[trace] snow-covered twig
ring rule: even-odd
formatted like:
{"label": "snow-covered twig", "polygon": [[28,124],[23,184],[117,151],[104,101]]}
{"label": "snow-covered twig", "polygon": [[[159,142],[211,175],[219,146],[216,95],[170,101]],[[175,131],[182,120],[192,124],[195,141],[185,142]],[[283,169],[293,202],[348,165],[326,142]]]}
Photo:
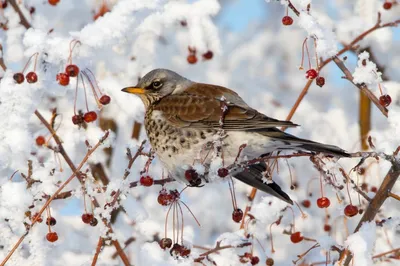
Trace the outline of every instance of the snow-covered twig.
{"label": "snow-covered twig", "polygon": [[20,18],[20,22],[26,29],[31,28],[31,25],[25,17],[23,13],[20,9],[18,5],[16,0],[7,0],[13,8],[18,14]]}

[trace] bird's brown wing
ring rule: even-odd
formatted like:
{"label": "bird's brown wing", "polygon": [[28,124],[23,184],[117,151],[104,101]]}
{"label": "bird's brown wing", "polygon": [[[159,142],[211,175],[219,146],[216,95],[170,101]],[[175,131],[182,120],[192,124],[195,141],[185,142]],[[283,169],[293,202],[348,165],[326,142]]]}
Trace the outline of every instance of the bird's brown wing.
{"label": "bird's brown wing", "polygon": [[167,96],[160,100],[153,108],[156,110],[162,111],[163,115],[167,121],[177,127],[189,127],[203,129],[220,127],[221,111],[221,105],[222,97],[226,98],[225,99],[228,110],[224,117],[224,130],[257,130],[283,126],[288,127],[298,126],[289,121],[282,121],[268,117],[249,107],[235,92],[223,87],[205,84],[199,84],[197,83],[186,90],[180,93]]}

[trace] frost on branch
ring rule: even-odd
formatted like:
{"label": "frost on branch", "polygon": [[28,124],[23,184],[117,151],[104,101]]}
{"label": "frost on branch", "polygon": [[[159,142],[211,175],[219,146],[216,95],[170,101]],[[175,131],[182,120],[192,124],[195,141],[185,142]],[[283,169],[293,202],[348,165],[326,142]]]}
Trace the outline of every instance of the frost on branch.
{"label": "frost on branch", "polygon": [[353,74],[354,79],[353,82],[357,84],[361,84],[364,83],[370,85],[374,85],[379,83],[382,82],[382,73],[378,71],[377,67],[375,63],[369,60],[370,56],[368,52],[366,51],[365,51],[358,55],[359,59],[355,70]]}

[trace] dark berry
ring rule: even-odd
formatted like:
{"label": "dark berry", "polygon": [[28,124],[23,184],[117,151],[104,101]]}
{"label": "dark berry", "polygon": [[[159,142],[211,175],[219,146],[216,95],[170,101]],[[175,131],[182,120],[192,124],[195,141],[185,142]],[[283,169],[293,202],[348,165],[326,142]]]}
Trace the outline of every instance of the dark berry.
{"label": "dark berry", "polygon": [[74,115],[72,118],[72,120],[73,124],[78,125],[83,123],[84,121],[84,119],[82,115]]}
{"label": "dark berry", "polygon": [[91,221],[90,220],[90,225],[94,227],[97,226],[98,222],[97,218],[93,217]]}
{"label": "dark berry", "polygon": [[392,5],[392,3],[390,2],[386,2],[383,4],[383,8],[386,10],[387,10],[391,9]]}
{"label": "dark berry", "polygon": [[77,77],[79,73],[79,68],[78,66],[74,64],[69,64],[71,65],[67,65],[65,69],[65,72],[68,76],[73,77]]}
{"label": "dark berry", "polygon": [[358,207],[350,204],[346,206],[344,210],[344,214],[349,217],[352,217],[358,214]]}
{"label": "dark berry", "polygon": [[282,24],[286,26],[289,26],[293,24],[293,20],[292,17],[288,16],[284,16],[282,19]]}
{"label": "dark berry", "polygon": [[379,98],[379,102],[382,106],[387,107],[391,104],[392,100],[390,96],[390,95],[385,94],[385,95],[380,96]]}
{"label": "dark berry", "polygon": [[218,169],[218,176],[222,178],[226,177],[229,173],[229,170],[226,168],[222,168]]}
{"label": "dark berry", "polygon": [[320,76],[320,78],[319,76],[316,80],[316,85],[320,86],[318,87],[323,87],[325,84],[325,78]]}
{"label": "dark berry", "polygon": [[202,55],[202,56],[204,60],[209,60],[213,58],[213,52],[209,50],[210,51],[208,51]]}
{"label": "dark berry", "polygon": [[60,85],[65,86],[67,86],[69,83],[70,79],[68,74],[64,73],[59,73],[56,75],[56,79]]}
{"label": "dark berry", "polygon": [[320,208],[328,208],[330,205],[330,201],[329,199],[325,197],[320,197],[322,198],[318,198],[317,201],[317,206]]}
{"label": "dark berry", "polygon": [[326,232],[330,232],[331,230],[331,226],[329,224],[325,224],[324,227],[324,231]]}
{"label": "dark berry", "polygon": [[42,146],[44,145],[46,141],[44,137],[42,136],[38,136],[36,139],[36,143],[38,146]]}
{"label": "dark berry", "polygon": [[308,71],[307,69],[305,76],[306,78],[311,80],[315,79],[318,75],[318,72],[314,69],[309,69]]}
{"label": "dark berry", "polygon": [[377,187],[373,186],[371,188],[371,192],[376,193],[377,191]]}
{"label": "dark berry", "polygon": [[198,60],[195,54],[190,54],[189,56],[188,54],[187,61],[189,64],[195,64],[197,61]]}
{"label": "dark berry", "polygon": [[239,209],[235,209],[232,214],[232,220],[236,222],[236,223],[240,223],[243,217],[243,212],[242,210],[238,208]]}
{"label": "dark berry", "polygon": [[258,264],[260,260],[258,256],[253,256],[251,259],[251,265],[257,265]]}
{"label": "dark berry", "polygon": [[46,220],[46,225],[48,225],[52,226],[56,225],[56,219],[53,217],[48,217]]}
{"label": "dark berry", "polygon": [[197,172],[195,172],[197,171],[193,169],[189,169],[185,171],[185,177],[187,181],[191,182],[195,180],[199,179],[199,176]]}
{"label": "dark berry", "polygon": [[310,200],[303,200],[302,202],[302,206],[306,207],[304,208],[308,208],[312,205],[311,204]]}
{"label": "dark berry", "polygon": [[56,242],[58,240],[58,236],[56,232],[49,232],[46,236],[47,241],[52,242]]}
{"label": "dark berry", "polygon": [[298,243],[302,241],[303,239],[303,235],[302,237],[300,232],[294,232],[296,233],[292,233],[290,237],[290,239],[292,242],[293,243]]}
{"label": "dark berry", "polygon": [[29,72],[28,74],[27,72],[26,79],[28,83],[36,83],[38,79],[37,74],[34,72]]}
{"label": "dark berry", "polygon": [[87,213],[83,213],[85,214],[82,214],[81,218],[84,223],[89,224],[90,224],[90,223],[93,219],[94,218],[93,214]]}
{"label": "dark berry", "polygon": [[102,95],[99,100],[102,105],[106,105],[110,103],[111,99],[110,96],[106,95]]}
{"label": "dark berry", "polygon": [[13,76],[14,81],[18,84],[20,84],[24,82],[25,78],[23,74],[24,73],[15,73]]}
{"label": "dark berry", "polygon": [[97,115],[96,112],[92,111],[88,111],[90,112],[85,113],[83,117],[84,121],[87,123],[95,121],[97,119]]}
{"label": "dark berry", "polygon": [[170,248],[172,245],[172,240],[169,238],[162,238],[159,242],[160,247],[163,249]]}
{"label": "dark berry", "polygon": [[149,187],[153,185],[153,178],[149,176],[142,176],[140,179],[140,184],[143,186]]}

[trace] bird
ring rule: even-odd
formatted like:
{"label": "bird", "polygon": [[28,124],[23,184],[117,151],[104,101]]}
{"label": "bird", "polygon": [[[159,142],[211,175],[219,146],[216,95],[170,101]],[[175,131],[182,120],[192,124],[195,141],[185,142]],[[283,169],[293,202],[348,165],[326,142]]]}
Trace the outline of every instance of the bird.
{"label": "bird", "polygon": [[[193,185],[187,175],[187,171],[193,164],[195,160],[200,158],[203,164],[210,167],[216,156],[210,156],[209,153],[218,153],[213,145],[219,137],[222,143],[221,148],[225,165],[234,164],[240,148],[243,144],[247,144],[240,155],[245,158],[259,158],[274,152],[281,152],[287,150],[309,152],[313,154],[321,153],[327,156],[342,157],[350,157],[349,153],[336,146],[324,144],[296,137],[282,131],[277,127],[294,127],[299,126],[289,121],[283,121],[269,117],[250,107],[237,93],[232,90],[221,86],[194,82],[168,69],[154,69],[142,77],[135,86],[126,87],[121,91],[139,96],[145,106],[144,124],[147,135],[153,150],[168,171],[170,176],[189,185]],[[265,181],[267,166],[266,162],[260,160],[253,164],[231,171],[233,177],[251,186],[274,196],[292,205],[292,200],[281,188],[278,184],[271,180]],[[226,108],[223,114],[221,107]]]}

